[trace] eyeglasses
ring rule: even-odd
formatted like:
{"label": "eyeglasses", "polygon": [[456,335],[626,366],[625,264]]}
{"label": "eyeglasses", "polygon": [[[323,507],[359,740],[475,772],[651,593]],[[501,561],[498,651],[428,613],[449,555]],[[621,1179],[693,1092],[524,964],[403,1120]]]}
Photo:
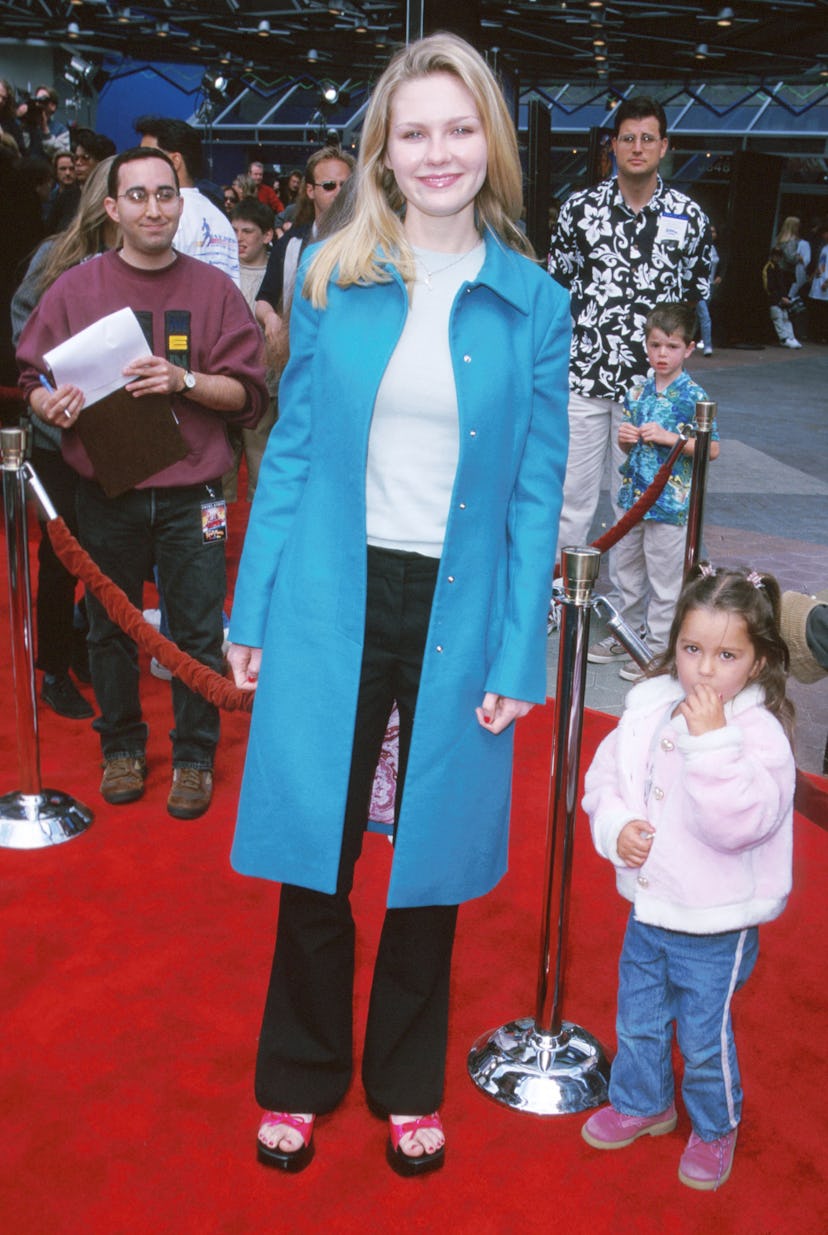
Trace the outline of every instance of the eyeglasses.
{"label": "eyeglasses", "polygon": [[318,187],[327,192],[331,192],[337,188],[341,188],[346,182],[346,180],[327,180],[323,182],[311,182],[314,187]]}
{"label": "eyeglasses", "polygon": [[148,190],[141,186],[135,186],[128,189],[122,194],[118,195],[118,198],[126,198],[131,204],[140,205],[146,205],[151,197],[160,205],[169,205],[179,197],[178,191],[171,186],[161,186],[156,191]]}
{"label": "eyeglasses", "polygon": [[644,133],[639,135],[628,133],[618,136],[617,141],[621,144],[627,146],[632,146],[635,142],[640,141],[643,146],[647,147],[661,141],[661,138],[649,133]]}

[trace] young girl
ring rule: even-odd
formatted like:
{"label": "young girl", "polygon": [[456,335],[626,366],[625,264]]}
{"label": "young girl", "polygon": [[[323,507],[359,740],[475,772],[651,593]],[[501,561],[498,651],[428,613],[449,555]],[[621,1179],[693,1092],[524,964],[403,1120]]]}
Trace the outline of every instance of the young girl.
{"label": "young girl", "polygon": [[671,1056],[672,1021],[684,1061],[683,1098],[693,1129],[679,1166],[679,1179],[689,1187],[709,1191],[728,1180],[743,1101],[729,1009],[733,994],[749,978],[758,954],[758,924],[774,919],[784,908],[791,884],[792,812],[795,770],[789,737],[794,710],[784,694],[789,652],[779,632],[779,588],[773,577],[701,563],[690,575],[679,598],[667,648],[644,681],[630,691],[620,725],[602,742],[587,775],[584,801],[597,850],[615,864],[618,891],[633,903],[620,960],[617,1025],[618,1051],[611,1070],[610,1105],[590,1116],[581,1133],[595,1149],[622,1149],[640,1136],[666,1134],[677,1126]]}
{"label": "young girl", "polygon": [[388,1117],[387,1160],[401,1175],[432,1171],[445,1161],[440,1113],[446,1056],[450,964],[458,903],[486,893],[505,872],[514,720],[545,698],[545,627],[567,447],[568,297],[529,257],[520,228],[521,172],[515,131],[496,81],[478,53],[454,35],[435,35],[400,50],[378,82],[364,120],[353,216],[301,265],[291,309],[291,356],[280,385],[280,414],[262,464],[235,592],[228,657],[238,684],[257,691],[232,859],[238,871],[282,881],[277,942],[257,1055],[256,1095],[265,1112],[258,1134],[257,1156],[268,1165],[295,1172],[311,1161],[315,1117],[335,1110],[350,1086],[353,1063],[354,924],[349,900],[378,758],[393,702],[399,710],[399,764],[393,860],[387,908],[375,965],[361,1071],[369,1106]]}

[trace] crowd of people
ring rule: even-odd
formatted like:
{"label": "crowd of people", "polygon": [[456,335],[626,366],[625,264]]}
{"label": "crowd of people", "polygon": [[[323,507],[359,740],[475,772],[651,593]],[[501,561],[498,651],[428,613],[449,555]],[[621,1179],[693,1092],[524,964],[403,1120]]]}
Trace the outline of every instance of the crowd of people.
{"label": "crowd of people", "polygon": [[[622,617],[646,636],[654,659],[642,672],[611,637],[588,653],[635,682],[618,730],[597,752],[584,799],[598,850],[613,864],[620,893],[633,904],[620,969],[618,1042],[607,1107],[587,1120],[582,1135],[596,1149],[617,1149],[676,1127],[670,1048],[674,1018],[685,1063],[683,1097],[694,1128],[678,1171],[689,1188],[715,1190],[731,1172],[742,1101],[729,1004],[755,965],[758,926],[782,911],[790,888],[793,775],[782,606],[776,582],[762,572],[701,566],[682,579],[695,408],[706,392],[684,370],[700,329],[703,355],[713,354],[711,307],[725,272],[721,242],[699,205],[659,175],[669,145],[664,108],[646,96],[626,98],[613,113],[613,175],[560,204],[545,271],[521,227],[522,175],[515,129],[495,79],[482,58],[460,38],[437,34],[398,51],[375,87],[364,121],[358,160],[334,144],[312,152],[304,168],[272,176],[257,157],[227,186],[206,182],[199,132],[173,117],[138,116],[135,145],[119,153],[103,134],[61,126],[50,86],[20,106],[9,83],[0,81],[0,168],[5,182],[27,158],[45,164],[49,178],[28,177],[37,224],[4,270],[8,343],[32,417],[37,465],[90,554],[138,607],[154,573],[163,627],[183,650],[256,694],[232,854],[235,869],[282,884],[277,935],[256,1064],[259,1160],[294,1173],[313,1159],[317,1117],[334,1111],[352,1081],[354,933],[350,896],[390,710],[400,714],[392,867],[361,1063],[368,1106],[388,1121],[387,1161],[399,1175],[423,1175],[446,1161],[442,1115],[452,951],[459,904],[494,887],[506,868],[514,722],[546,698],[546,622],[556,543],[587,544],[608,452],[618,516],[640,497],[675,443],[684,442],[663,497],[610,555],[610,577]],[[148,780],[136,648],[91,595],[83,605],[44,537],[40,557],[37,652],[43,702],[72,720],[94,712],[71,678],[92,681],[104,770],[99,791],[112,807],[140,800]],[[46,352],[124,306],[132,309],[148,346],[125,370],[124,425],[132,404],[176,420],[172,446],[147,443],[147,469],[121,487],[101,470],[84,429],[85,391],[47,371]],[[174,678],[169,814],[195,820],[211,806],[218,710]],[[828,229],[806,243],[786,219],[764,274],[773,325],[785,346],[796,347],[790,310],[807,292],[814,338],[824,337],[828,295]],[[227,501],[236,497],[242,457],[252,506],[225,644]],[[799,615],[823,631],[824,604]]]}

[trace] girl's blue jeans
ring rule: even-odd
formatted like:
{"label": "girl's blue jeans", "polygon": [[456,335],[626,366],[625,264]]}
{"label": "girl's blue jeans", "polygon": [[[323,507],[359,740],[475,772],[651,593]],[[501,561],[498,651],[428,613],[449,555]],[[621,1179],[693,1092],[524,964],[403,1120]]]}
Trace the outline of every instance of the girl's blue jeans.
{"label": "girl's blue jeans", "polygon": [[639,923],[630,913],[620,961],[617,1025],[618,1051],[612,1065],[609,1095],[612,1105],[624,1115],[650,1116],[666,1110],[674,1100],[674,1081],[671,1057],[673,1022],[684,1063],[682,1096],[695,1133],[704,1141],[716,1140],[737,1126],[741,1117],[742,1092],[731,1020],[731,998],[752,973],[758,954],[758,928],[707,935],[694,935]]}

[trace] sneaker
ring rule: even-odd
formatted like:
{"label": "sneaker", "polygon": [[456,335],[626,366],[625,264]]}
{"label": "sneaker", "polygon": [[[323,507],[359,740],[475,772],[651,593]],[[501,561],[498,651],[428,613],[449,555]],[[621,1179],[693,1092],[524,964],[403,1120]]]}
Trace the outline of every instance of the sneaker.
{"label": "sneaker", "polygon": [[592,1115],[582,1127],[581,1132],[583,1139],[595,1149],[617,1149],[629,1146],[638,1138],[644,1135],[657,1136],[671,1132],[676,1128],[677,1118],[675,1106],[671,1106],[659,1114],[647,1117],[624,1115],[609,1105]]}
{"label": "sneaker", "polygon": [[603,664],[608,663],[621,663],[632,659],[629,653],[612,635],[608,635],[601,641],[591,646],[588,651],[587,660],[591,663]]}
{"label": "sneaker", "polygon": [[631,683],[637,683],[644,680],[645,674],[636,662],[632,662],[628,665],[622,666],[619,672],[619,677]]}
{"label": "sneaker", "polygon": [[211,803],[213,784],[212,770],[186,767],[174,767],[172,785],[167,802],[168,813],[175,818],[188,820],[196,818],[206,812]]}
{"label": "sneaker", "polygon": [[94,715],[94,709],[77,689],[68,674],[68,673],[57,675],[44,675],[40,697],[44,703],[61,716],[72,719],[88,719]]}
{"label": "sneaker", "polygon": [[173,675],[171,671],[164,666],[155,657],[151,657],[150,671],[153,676],[160,680],[167,681],[171,681]]}
{"label": "sneaker", "polygon": [[708,357],[714,355],[712,347],[703,349],[702,354],[703,356]]}
{"label": "sneaker", "polygon": [[127,804],[143,797],[147,772],[144,756],[118,756],[103,760],[104,773],[100,787],[101,796],[109,803],[114,805]]}
{"label": "sneaker", "polygon": [[710,1142],[703,1141],[693,1131],[680,1161],[678,1173],[680,1181],[689,1187],[698,1190],[715,1190],[727,1181],[731,1172],[738,1130],[734,1130]]}
{"label": "sneaker", "polygon": [[794,339],[789,339],[785,341],[784,346],[790,349],[798,349],[802,347],[802,344],[798,340]]}

